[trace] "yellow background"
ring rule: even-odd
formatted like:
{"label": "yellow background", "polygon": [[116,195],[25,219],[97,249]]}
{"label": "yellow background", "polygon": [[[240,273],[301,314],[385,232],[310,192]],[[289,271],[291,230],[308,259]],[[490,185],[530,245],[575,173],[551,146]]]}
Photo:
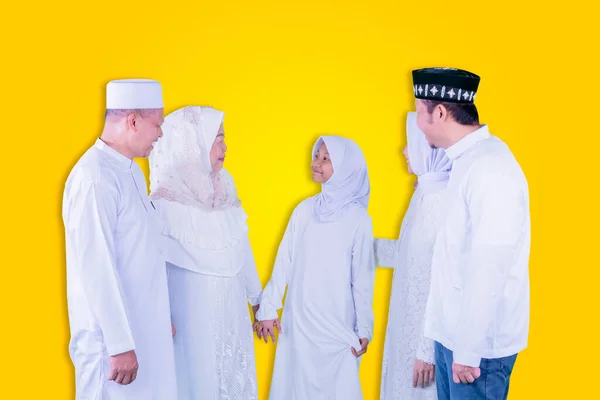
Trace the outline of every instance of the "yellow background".
{"label": "yellow background", "polygon": [[[477,101],[482,121],[510,145],[530,180],[533,236],[530,273],[532,287],[530,345],[517,361],[511,388],[510,399],[596,399],[598,347],[598,222],[597,170],[598,114],[597,11],[580,2],[472,1],[368,1],[352,5],[347,1],[211,1],[119,2],[110,0],[87,6],[83,2],[21,3],[4,4],[0,17],[2,41],[1,83],[2,271],[0,298],[2,306],[0,399],[74,399],[73,371],[67,351],[69,337],[66,308],[64,252],[60,208],[64,180],[75,161],[93,142],[102,129],[105,84],[109,79],[132,77],[154,78],[162,82],[167,112],[188,104],[209,104],[226,111],[226,131],[229,150],[226,166],[235,176],[244,206],[250,216],[251,239],[263,284],[268,280],[276,250],[291,211],[299,201],[319,189],[309,176],[310,148],[320,132],[352,136],[366,153],[372,184],[371,212],[376,236],[395,238],[411,192],[413,178],[408,175],[400,151],[405,142],[405,114],[413,108],[410,69],[428,66],[452,66],[471,70],[483,76]],[[376,335],[360,367],[365,400],[378,399],[381,361],[392,272],[379,269],[376,284]],[[267,398],[275,346],[255,342],[261,399]]]}

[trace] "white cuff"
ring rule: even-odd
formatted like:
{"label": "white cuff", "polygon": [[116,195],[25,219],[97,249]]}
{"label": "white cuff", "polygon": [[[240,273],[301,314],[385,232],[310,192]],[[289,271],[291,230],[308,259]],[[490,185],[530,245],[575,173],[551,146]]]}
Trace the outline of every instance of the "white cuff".
{"label": "white cuff", "polygon": [[465,351],[453,351],[453,361],[458,364],[470,367],[476,368],[480,367],[481,357],[477,354],[473,352]]}

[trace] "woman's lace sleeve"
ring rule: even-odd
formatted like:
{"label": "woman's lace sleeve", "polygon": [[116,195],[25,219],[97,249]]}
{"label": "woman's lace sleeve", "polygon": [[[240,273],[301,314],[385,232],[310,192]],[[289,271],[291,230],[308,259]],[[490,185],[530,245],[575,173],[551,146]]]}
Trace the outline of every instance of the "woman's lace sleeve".
{"label": "woman's lace sleeve", "polygon": [[389,268],[394,268],[395,258],[396,253],[397,249],[397,240],[393,240],[376,238],[374,241],[375,258],[376,266],[380,267]]}

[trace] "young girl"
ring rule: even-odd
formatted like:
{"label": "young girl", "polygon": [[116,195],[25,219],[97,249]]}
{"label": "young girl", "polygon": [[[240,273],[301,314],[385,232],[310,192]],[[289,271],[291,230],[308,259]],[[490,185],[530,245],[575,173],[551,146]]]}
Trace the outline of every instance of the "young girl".
{"label": "young girl", "polygon": [[[336,400],[357,400],[362,398],[359,376],[359,357],[365,353],[372,338],[373,322],[372,303],[375,269],[371,218],[367,212],[370,190],[366,163],[358,144],[348,139],[335,136],[320,137],[314,146],[312,167],[313,181],[322,184],[322,192],[303,201],[294,210],[279,248],[271,278],[263,291],[261,305],[256,318],[262,322],[257,332],[267,340],[270,335],[275,342],[274,325],[280,331],[270,391],[270,400]],[[282,306],[282,299],[288,285],[284,315],[280,325],[277,312]]]}
{"label": "young girl", "polygon": [[377,266],[394,268],[394,274],[383,360],[381,387],[381,400],[405,399],[410,400],[437,400],[436,388],[433,384],[434,374],[434,342],[424,337],[424,318],[430,283],[433,247],[443,214],[443,194],[448,181],[452,164],[443,149],[434,149],[430,147],[423,133],[416,124],[416,113],[409,113],[407,120],[407,146],[404,151],[408,166],[408,171],[418,177],[415,191],[403,220],[399,240],[375,239],[375,251]]}
{"label": "young girl", "polygon": [[257,309],[261,290],[261,286],[250,245],[245,213],[238,198],[233,178],[223,166],[226,149],[223,125],[224,113],[209,107],[188,106],[175,111],[167,116],[163,125],[164,137],[157,143],[150,160],[151,197],[162,218],[165,256],[167,263],[172,320],[176,330],[174,345],[179,400],[194,400],[235,399],[254,400],[258,399],[252,327],[248,307],[248,301]]}

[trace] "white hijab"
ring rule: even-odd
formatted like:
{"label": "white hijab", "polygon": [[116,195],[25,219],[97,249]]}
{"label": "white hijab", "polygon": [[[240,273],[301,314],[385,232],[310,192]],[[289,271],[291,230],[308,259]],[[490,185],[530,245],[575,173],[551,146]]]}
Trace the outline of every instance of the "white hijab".
{"label": "white hijab", "polygon": [[244,247],[247,236],[246,215],[240,205],[233,178],[224,168],[214,174],[210,161],[210,151],[224,118],[224,113],[210,107],[188,106],[173,112],[166,117],[163,126],[163,136],[157,143],[149,158],[151,198],[156,201],[163,225],[162,233],[165,237],[166,247],[165,257],[167,261],[180,267],[206,274],[221,276],[233,276],[240,270],[244,260]]}
{"label": "white hijab", "polygon": [[318,139],[313,148],[312,156],[316,155],[322,143],[326,144],[333,166],[333,174],[329,180],[322,185],[322,191],[314,197],[313,210],[315,218],[321,222],[329,222],[339,220],[343,215],[346,209],[352,204],[358,204],[366,210],[368,206],[370,193],[370,184],[366,161],[360,147],[352,140],[338,136],[323,136]]}
{"label": "white hijab", "polygon": [[173,112],[166,117],[163,126],[163,136],[157,143],[149,158],[150,164],[151,197],[156,200],[163,199],[202,209],[226,209],[240,204],[232,176],[224,168],[215,174],[212,170],[210,159],[210,151],[224,118],[224,113],[210,107],[188,106]]}
{"label": "white hijab", "polygon": [[407,118],[407,123],[406,127],[407,133],[407,138],[408,156],[411,168],[418,178],[418,188],[426,193],[434,192],[445,188],[449,179],[450,173],[452,166],[452,162],[446,155],[444,150],[440,148],[432,148],[427,141],[425,135],[419,128],[417,124],[417,112],[409,112]]}

